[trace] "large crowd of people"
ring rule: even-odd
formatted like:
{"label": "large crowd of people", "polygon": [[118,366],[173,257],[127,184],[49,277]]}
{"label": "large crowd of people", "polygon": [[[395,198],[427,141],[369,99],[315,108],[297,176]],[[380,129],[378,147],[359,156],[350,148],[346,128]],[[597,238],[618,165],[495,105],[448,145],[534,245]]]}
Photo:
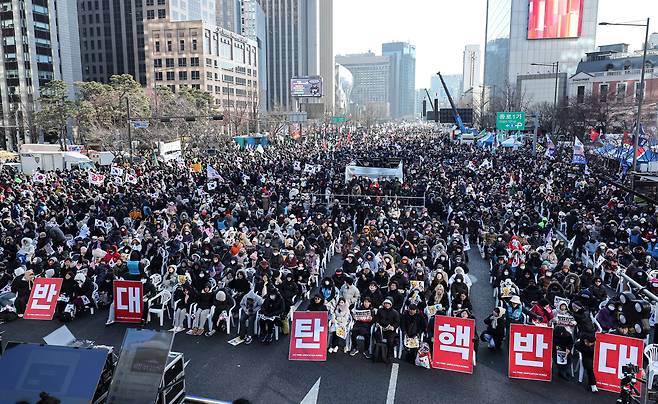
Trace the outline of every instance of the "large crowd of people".
{"label": "large crowd of people", "polygon": [[[126,167],[137,179],[136,184],[118,180],[108,172],[103,185],[90,184],[84,171],[49,172],[39,183],[22,174],[0,172],[0,320],[23,316],[35,277],[58,277],[64,279],[55,317],[62,321],[80,321],[112,302],[113,279],[141,280],[144,285],[145,323],[150,307],[165,304],[172,331],[207,337],[224,333],[236,334],[242,342],[270,344],[287,332],[291,309],[329,312],[330,324],[329,351],[372,356],[374,344],[385,344],[385,359],[417,360],[419,349],[431,348],[434,314],[474,318],[474,305],[491,307],[490,316],[478,319],[477,343],[497,351],[505,345],[510,323],[544,324],[553,327],[557,366],[561,377],[570,378],[569,366],[581,361],[591,390],[597,391],[592,369],[596,331],[635,335],[642,332],[619,322],[614,293],[619,287],[618,267],[650,290],[658,290],[657,217],[655,207],[630,200],[624,191],[570,164],[569,150],[558,151],[554,157],[534,156],[527,150],[486,149],[455,143],[431,127],[389,125],[354,131],[350,140],[327,146],[327,140],[276,143],[258,151],[226,144],[212,156],[186,156],[186,160]],[[394,158],[403,160],[405,180],[356,178],[345,182],[345,165],[356,159],[386,160]],[[471,296],[470,265],[481,258],[487,262],[494,299]],[[207,165],[221,175],[208,184]],[[191,162],[201,163],[204,170],[190,170]],[[334,195],[351,195],[346,201]]]}

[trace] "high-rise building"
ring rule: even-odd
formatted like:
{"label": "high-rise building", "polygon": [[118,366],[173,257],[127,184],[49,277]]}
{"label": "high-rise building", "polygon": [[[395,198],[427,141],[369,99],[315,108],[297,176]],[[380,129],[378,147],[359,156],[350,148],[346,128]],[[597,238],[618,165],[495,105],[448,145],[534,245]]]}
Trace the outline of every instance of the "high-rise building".
{"label": "high-rise building", "polygon": [[382,44],[382,55],[390,57],[392,66],[391,93],[391,114],[393,118],[405,118],[414,116],[415,92],[415,67],[416,59],[415,54],[416,50],[414,45],[404,42],[392,42]]}
{"label": "high-rise building", "polygon": [[6,149],[16,149],[20,143],[37,141],[31,134],[35,133],[33,114],[37,108],[35,104],[41,93],[42,87],[52,80],[62,80],[69,85],[70,97],[74,92],[73,84],[82,79],[80,63],[80,46],[78,33],[76,8],[67,2],[57,3],[45,0],[3,0],[0,4],[0,23],[2,42],[0,49],[0,109],[1,126],[4,133],[2,141]]}
{"label": "high-rise building", "polygon": [[268,74],[267,81],[268,87],[267,96],[270,107],[274,109],[290,110],[297,108],[297,101],[290,96],[290,79],[294,77],[331,75],[323,78],[323,92],[330,96],[319,99],[306,99],[305,102],[324,102],[326,107],[333,105],[333,92],[335,77],[333,55],[333,0],[258,0],[267,16],[267,62]]}
{"label": "high-rise building", "polygon": [[480,45],[466,45],[463,54],[463,82],[462,93],[465,93],[474,88],[479,86],[481,82],[480,79],[480,57],[481,59]]}
{"label": "high-rise building", "polygon": [[147,87],[168,86],[175,94],[184,86],[195,88],[208,92],[214,97],[216,106],[226,111],[246,114],[254,112],[259,94],[258,90],[257,47],[256,42],[212,24],[206,23],[200,20],[180,21],[155,20],[145,23],[145,43]]}
{"label": "high-rise building", "polygon": [[[534,88],[517,88],[517,76],[522,75],[542,74],[551,73],[551,67],[532,66],[531,63],[548,64],[559,62],[560,72],[570,75],[575,73],[578,63],[585,53],[595,49],[598,0],[487,0],[487,9],[484,79],[485,86],[492,88],[494,96],[506,93],[524,94],[530,104],[533,98],[546,99],[550,94],[532,94],[546,86],[530,86]],[[523,80],[529,84],[533,81]]]}
{"label": "high-rise building", "polygon": [[379,118],[386,118],[390,117],[390,111],[392,71],[391,57],[387,56],[378,56],[371,52],[362,54],[342,55],[336,55],[336,63],[347,69],[351,72],[353,80],[353,85],[351,93],[351,102],[355,110],[369,110],[376,111]]}
{"label": "high-rise building", "polygon": [[216,25],[228,30],[239,34],[242,33],[242,22],[243,18],[241,13],[242,5],[240,0],[216,0]]}
{"label": "high-rise building", "polygon": [[268,99],[266,96],[268,90],[267,79],[267,18],[261,6],[257,0],[242,0],[241,9],[241,16],[242,35],[256,42],[258,49],[258,74],[259,96],[259,108],[260,112],[265,112],[269,110]]}
{"label": "high-rise building", "polygon": [[[439,102],[439,107],[446,108],[450,107],[449,101],[438,75],[432,75],[430,82],[430,94],[432,97],[432,103],[436,97]],[[463,76],[456,74],[454,75],[443,75],[443,78],[454,101],[456,103],[463,85]]]}
{"label": "high-rise building", "polygon": [[141,85],[146,85],[146,72],[144,46],[144,22],[154,20],[184,21],[189,20],[202,20],[209,24],[216,24],[216,6],[214,0],[188,0],[184,2],[176,0],[146,0],[142,1],[126,0],[78,0],[78,20],[80,36],[83,80],[88,81],[108,82],[111,76],[117,74],[131,74]]}

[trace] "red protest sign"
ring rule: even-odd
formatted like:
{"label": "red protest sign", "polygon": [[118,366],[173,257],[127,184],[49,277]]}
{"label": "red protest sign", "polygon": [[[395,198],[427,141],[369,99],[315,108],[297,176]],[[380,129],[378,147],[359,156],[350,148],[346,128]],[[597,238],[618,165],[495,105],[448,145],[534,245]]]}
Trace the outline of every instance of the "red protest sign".
{"label": "red protest sign", "polygon": [[551,381],[552,371],[552,361],[553,329],[548,327],[518,324],[512,324],[510,327],[509,360],[508,377],[521,379],[547,381]]}
{"label": "red protest sign", "polygon": [[63,279],[59,278],[35,278],[34,283],[26,309],[24,315],[24,319],[45,320],[52,320],[56,307]]}
{"label": "red protest sign", "polygon": [[141,282],[136,281],[113,280],[114,300],[114,305],[115,321],[119,322],[136,323],[141,323],[143,307],[143,286]]}
{"label": "red protest sign", "polygon": [[328,313],[325,311],[318,312],[300,311],[293,312],[289,354],[289,360],[318,361],[326,361],[327,357],[328,323]]}
{"label": "red protest sign", "polygon": [[[608,334],[597,333],[596,338],[594,360],[594,371],[598,388],[604,390],[616,393],[620,392],[620,381],[623,375],[622,367],[628,364],[632,364],[642,368],[642,358],[644,346],[643,340],[624,336]],[[641,392],[641,385],[639,381],[635,387]],[[636,378],[640,379],[640,374],[638,373]]]}
{"label": "red protest sign", "polygon": [[473,338],[475,334],[475,320],[462,318],[443,316],[435,315],[434,332],[434,341],[432,366],[436,368],[451,371],[466,373],[473,373],[473,359],[474,343]]}

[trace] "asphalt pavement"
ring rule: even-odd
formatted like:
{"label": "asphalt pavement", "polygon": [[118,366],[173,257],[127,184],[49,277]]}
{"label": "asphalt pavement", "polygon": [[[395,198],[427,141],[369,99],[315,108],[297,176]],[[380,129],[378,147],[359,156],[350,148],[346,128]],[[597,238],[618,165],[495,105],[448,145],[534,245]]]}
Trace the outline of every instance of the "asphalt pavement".
{"label": "asphalt pavement", "polygon": [[[515,380],[507,378],[507,351],[491,353],[482,343],[477,354],[477,365],[472,375],[436,370],[429,370],[399,361],[397,366],[371,362],[362,356],[352,357],[342,353],[330,354],[327,362],[292,362],[287,360],[289,337],[281,336],[280,340],[267,346],[259,344],[232,346],[226,342],[234,336],[216,334],[210,338],[177,334],[172,349],[183,353],[190,362],[186,370],[186,385],[188,394],[228,401],[243,397],[254,403],[300,403],[320,378],[317,403],[486,403],[613,403],[617,396],[609,393],[592,394],[585,385],[558,379],[555,372],[553,382]],[[92,340],[99,344],[120,347],[127,324],[115,324],[109,327],[104,326],[108,310],[101,310],[94,315],[76,319],[67,325],[77,338]],[[483,320],[492,310],[494,303],[491,286],[488,281],[488,265],[476,251],[471,251],[469,267],[473,284],[471,292],[479,333],[484,328]],[[58,321],[19,320],[0,326],[5,341],[42,342],[42,337],[62,325]],[[334,256],[329,272],[333,271],[342,261]],[[146,327],[158,329],[157,318]],[[316,401],[306,399],[305,404]],[[165,322],[165,330],[171,326]]]}

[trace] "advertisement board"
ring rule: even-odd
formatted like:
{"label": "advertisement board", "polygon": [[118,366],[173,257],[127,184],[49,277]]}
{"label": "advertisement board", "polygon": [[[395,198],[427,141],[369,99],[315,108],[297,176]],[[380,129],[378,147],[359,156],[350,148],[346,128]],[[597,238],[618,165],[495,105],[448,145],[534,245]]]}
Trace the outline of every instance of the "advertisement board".
{"label": "advertisement board", "polygon": [[534,39],[576,38],[581,36],[582,31],[583,9],[584,0],[529,0],[528,17],[528,30],[527,39]]}
{"label": "advertisement board", "polygon": [[311,76],[309,77],[301,77],[291,78],[290,83],[290,93],[292,97],[322,97],[322,78],[319,76]]}

